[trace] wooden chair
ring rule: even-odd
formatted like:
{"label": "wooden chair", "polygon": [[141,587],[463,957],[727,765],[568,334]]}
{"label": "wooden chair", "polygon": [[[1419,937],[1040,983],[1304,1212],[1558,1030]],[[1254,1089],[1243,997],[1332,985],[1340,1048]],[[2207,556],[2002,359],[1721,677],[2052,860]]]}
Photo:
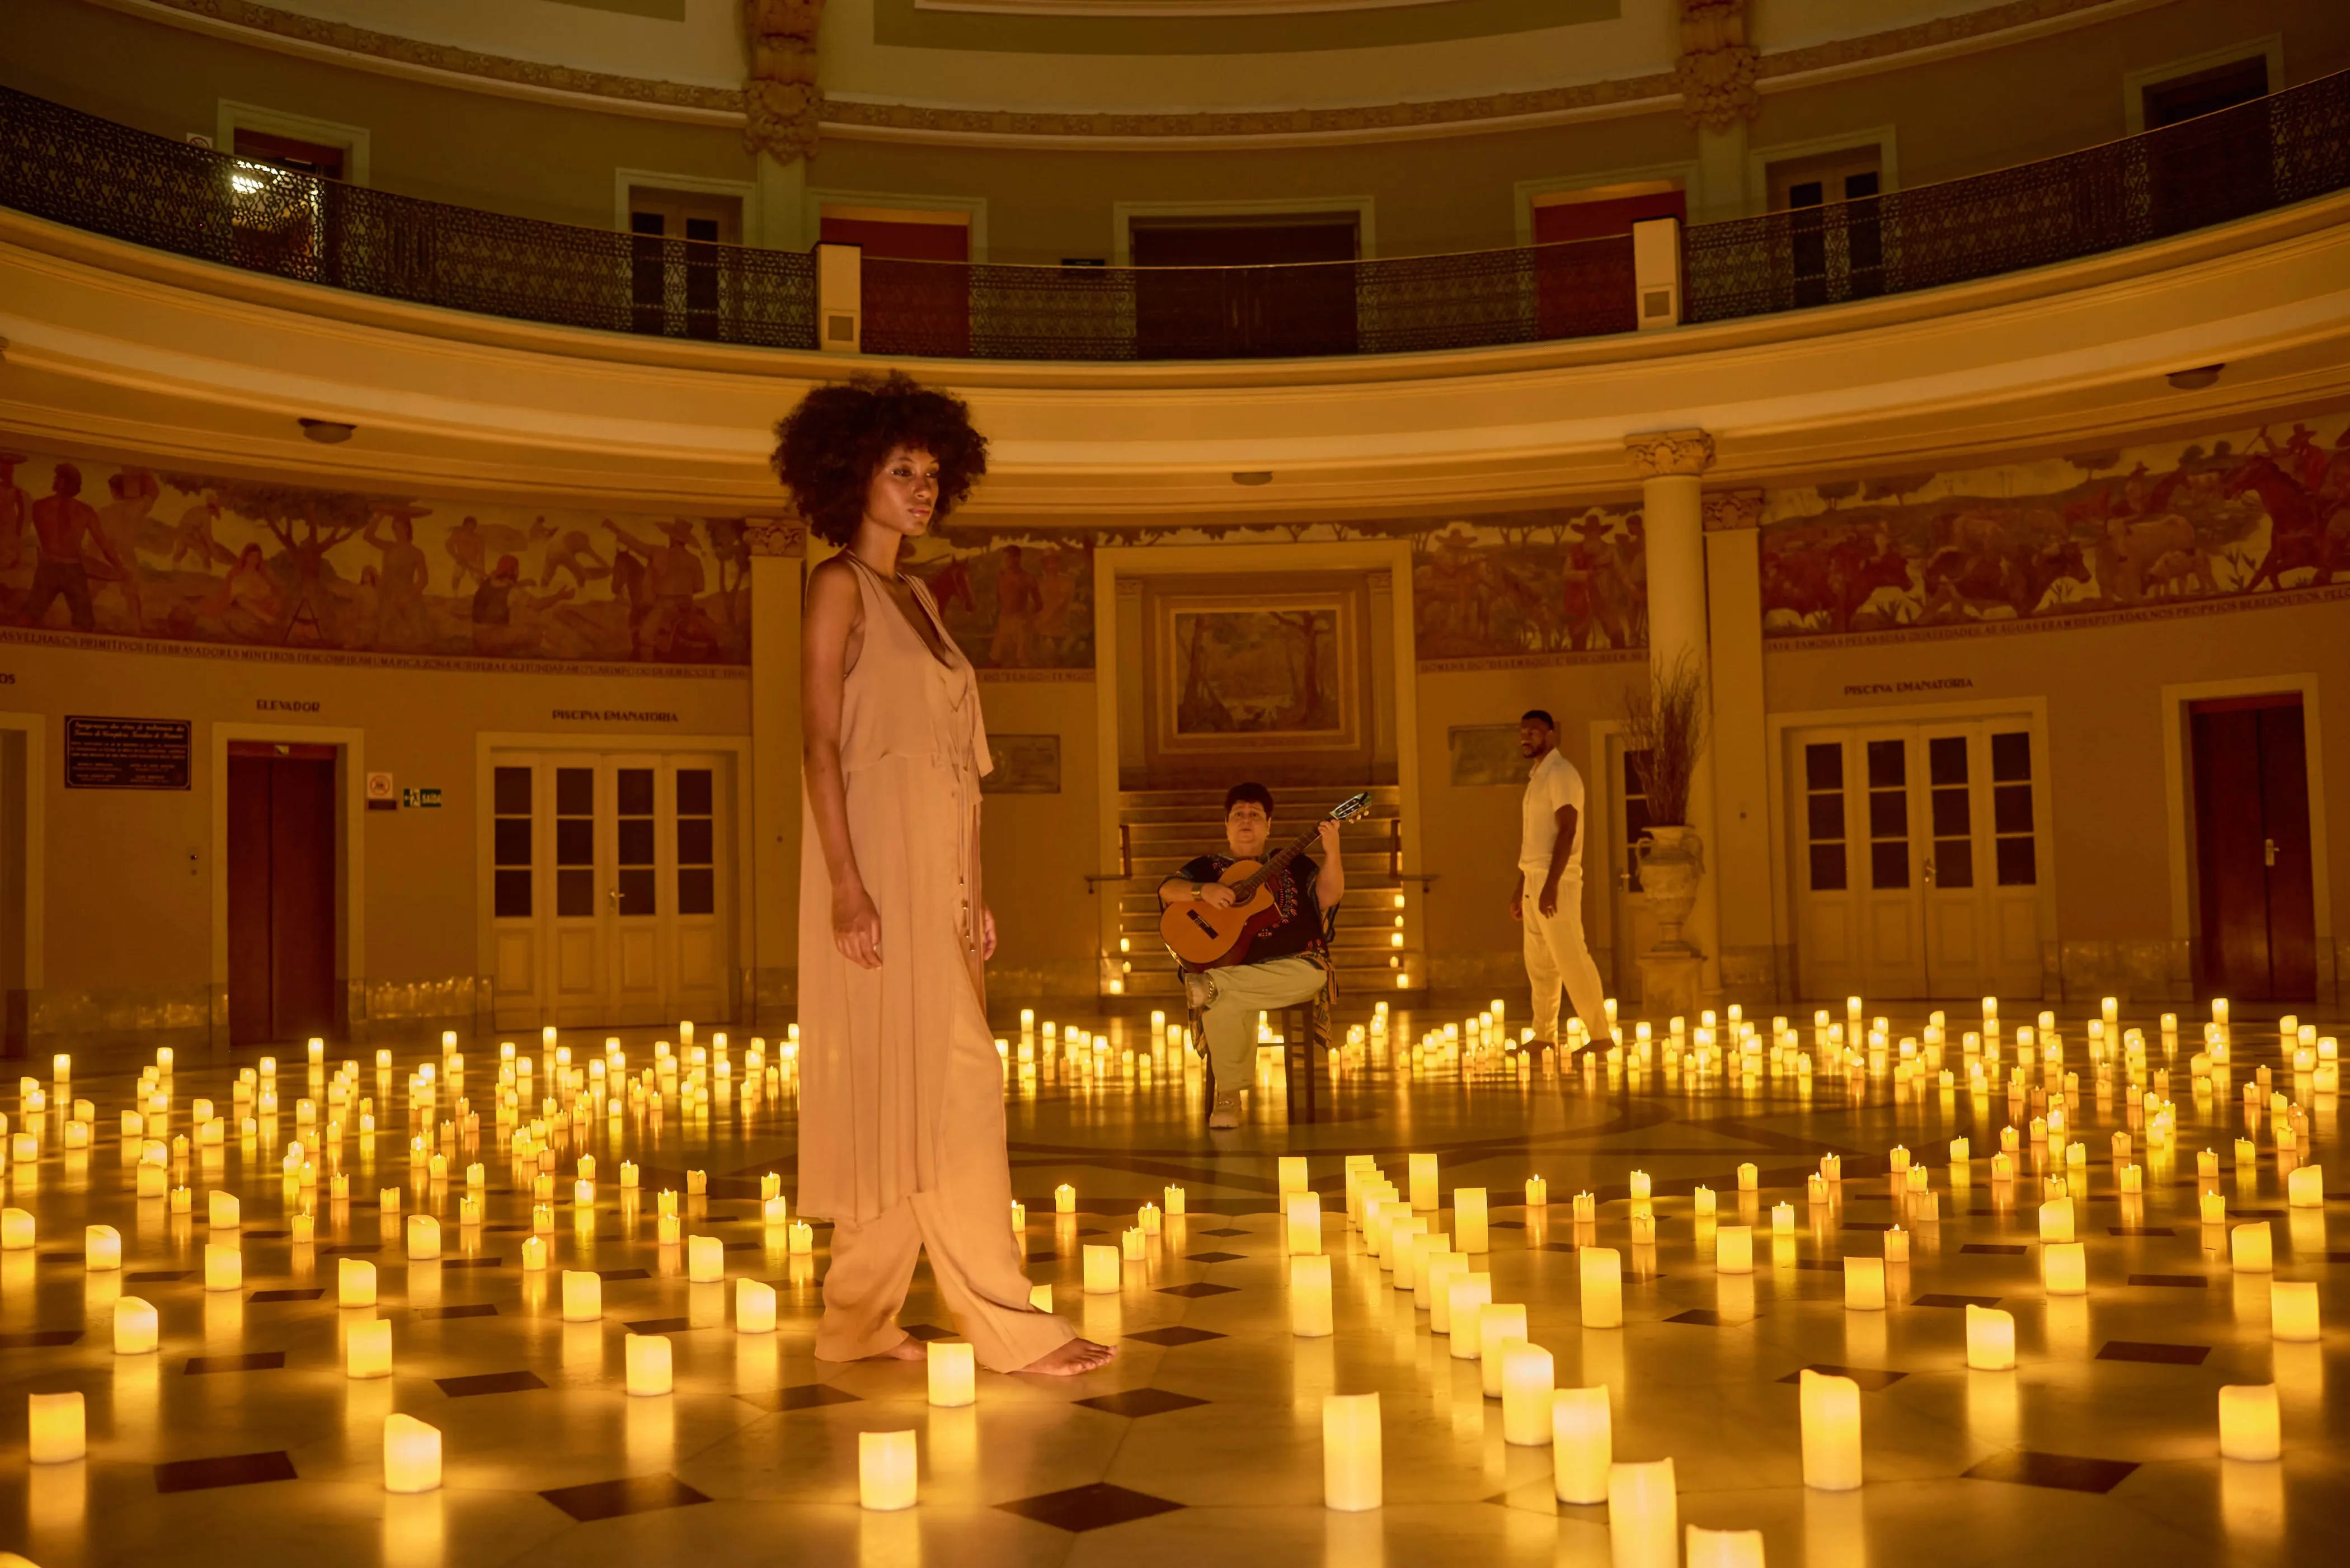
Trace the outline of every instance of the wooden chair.
{"label": "wooden chair", "polygon": [[[1284,1042],[1289,1119],[1294,1123],[1318,1121],[1319,1089],[1332,1035],[1332,1004],[1335,998],[1334,977],[1326,971],[1322,987],[1311,1000],[1279,1011],[1273,1018]],[[1203,1116],[1212,1113],[1216,1092],[1214,1062],[1208,1051],[1200,1010],[1187,1003],[1186,1017],[1188,1036],[1202,1058],[1205,1092]],[[1326,943],[1336,926],[1336,909],[1325,914]]]}

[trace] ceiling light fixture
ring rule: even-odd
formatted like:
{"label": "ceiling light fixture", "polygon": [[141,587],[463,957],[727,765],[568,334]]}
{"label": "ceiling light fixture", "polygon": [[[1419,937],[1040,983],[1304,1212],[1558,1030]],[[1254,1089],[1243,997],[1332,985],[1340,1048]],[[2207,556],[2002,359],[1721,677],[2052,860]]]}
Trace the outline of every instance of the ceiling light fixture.
{"label": "ceiling light fixture", "polygon": [[2169,373],[2167,378],[2169,385],[2177,389],[2192,391],[2203,389],[2215,384],[2224,368],[2224,362]]}
{"label": "ceiling light fixture", "polygon": [[334,444],[348,441],[355,431],[356,426],[352,423],[306,417],[300,417],[298,421],[307,438],[322,443]]}

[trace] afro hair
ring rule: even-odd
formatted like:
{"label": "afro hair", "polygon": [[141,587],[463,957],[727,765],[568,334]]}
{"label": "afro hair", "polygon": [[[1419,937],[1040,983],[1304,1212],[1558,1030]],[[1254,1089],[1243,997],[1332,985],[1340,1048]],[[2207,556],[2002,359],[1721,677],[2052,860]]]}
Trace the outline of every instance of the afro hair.
{"label": "afro hair", "polygon": [[941,522],[966,498],[974,482],[985,472],[987,441],[972,425],[966,404],[951,395],[926,388],[895,369],[885,376],[857,375],[844,384],[825,385],[808,393],[776,426],[772,464],[808,526],[819,537],[836,545],[847,545],[863,518],[868,486],[890,452],[899,447],[929,452],[941,468],[934,521]]}

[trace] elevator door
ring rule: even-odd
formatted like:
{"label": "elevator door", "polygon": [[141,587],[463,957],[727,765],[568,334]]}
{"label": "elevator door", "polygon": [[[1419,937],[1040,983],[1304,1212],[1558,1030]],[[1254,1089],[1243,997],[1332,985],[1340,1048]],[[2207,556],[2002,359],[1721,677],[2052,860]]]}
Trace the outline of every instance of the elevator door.
{"label": "elevator door", "polygon": [[729,819],[723,758],[651,753],[501,754],[494,759],[490,888],[496,1019],[499,1027],[650,1025],[687,1018],[723,1020],[733,1012],[724,826]]}
{"label": "elevator door", "polygon": [[228,756],[227,825],[228,999],[232,1045],[285,1043],[337,1032],[337,978],[335,755],[334,747],[234,742]]}
{"label": "elevator door", "polygon": [[2314,1001],[2316,987],[2314,898],[2303,711],[2299,694],[2199,701],[2189,709],[2196,793],[2195,845],[2200,922],[2199,977],[2206,994],[2244,1001]]}

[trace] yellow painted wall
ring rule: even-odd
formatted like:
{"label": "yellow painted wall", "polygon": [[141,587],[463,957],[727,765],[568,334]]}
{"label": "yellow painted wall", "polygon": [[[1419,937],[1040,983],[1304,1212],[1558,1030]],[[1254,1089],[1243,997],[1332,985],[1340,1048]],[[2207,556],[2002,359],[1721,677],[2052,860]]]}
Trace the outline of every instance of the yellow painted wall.
{"label": "yellow painted wall", "polygon": [[982,816],[987,898],[997,918],[1000,941],[990,988],[1002,995],[1090,992],[1099,919],[1094,899],[1083,878],[1105,868],[1095,865],[1098,830],[1096,691],[1091,680],[982,680],[981,694],[987,727],[993,733],[1055,734],[1061,737],[1060,793],[987,794]]}

